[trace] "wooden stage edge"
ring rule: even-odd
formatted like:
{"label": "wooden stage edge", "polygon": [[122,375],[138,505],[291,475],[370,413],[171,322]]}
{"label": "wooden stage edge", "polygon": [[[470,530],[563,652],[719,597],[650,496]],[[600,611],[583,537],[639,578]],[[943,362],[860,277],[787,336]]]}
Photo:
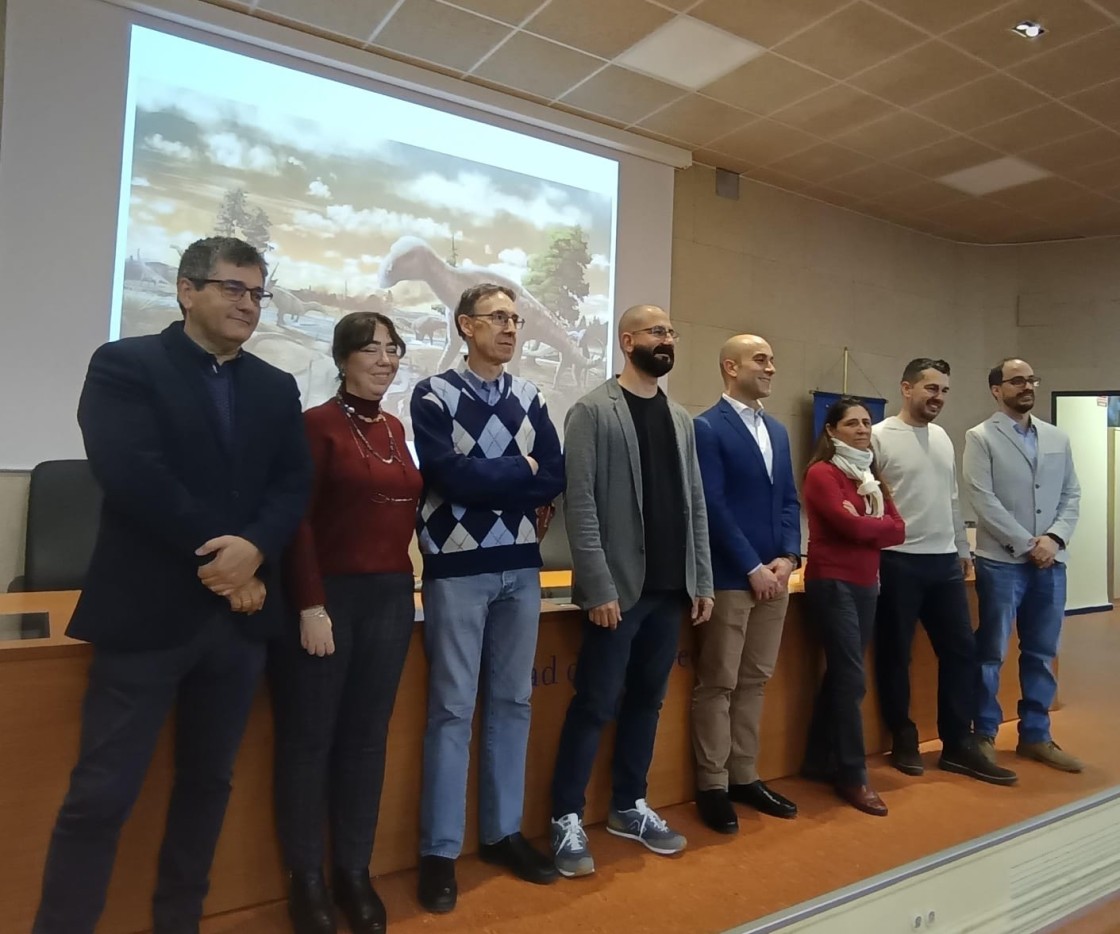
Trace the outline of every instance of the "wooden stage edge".
{"label": "wooden stage edge", "polygon": [[[49,612],[51,632],[47,638],[0,642],[0,749],[7,751],[0,787],[0,900],[5,930],[28,930],[33,918],[50,831],[77,755],[80,709],[92,648],[62,635],[77,600],[77,593],[0,594],[0,614]],[[285,893],[272,810],[273,722],[263,684],[254,706],[235,769],[234,786],[213,870],[206,915],[217,915],[279,900]],[[419,792],[426,703],[426,666],[419,624],[412,640],[390,727],[387,769],[371,873],[381,875],[414,866],[417,861]],[[533,714],[527,760],[524,831],[530,838],[546,835],[549,817],[549,786],[580,639],[580,613],[570,604],[543,605],[534,670]],[[822,663],[820,646],[797,592],[790,601],[777,667],[769,684],[761,734],[760,774],[766,779],[793,775],[799,766]],[[150,898],[173,772],[173,752],[168,725],[160,740],[141,795],[123,834],[100,933],[139,931],[150,925]],[[680,646],[664,704],[649,780],[648,800],[656,808],[690,801],[695,794],[689,722],[694,637],[691,625],[682,619]],[[936,738],[936,663],[927,639],[921,632],[915,641],[912,666],[912,715],[923,741]],[[613,745],[613,728],[607,727],[587,794],[586,819],[591,824],[605,820],[610,791],[609,753]],[[863,709],[868,754],[886,751],[890,740],[878,717],[873,677]],[[472,755],[466,853],[477,848],[476,756]],[[1018,683],[1009,677],[1001,694],[1004,710],[1014,714]],[[567,572],[542,572],[544,588],[566,587]],[[975,594],[969,585],[969,597],[975,619]]]}

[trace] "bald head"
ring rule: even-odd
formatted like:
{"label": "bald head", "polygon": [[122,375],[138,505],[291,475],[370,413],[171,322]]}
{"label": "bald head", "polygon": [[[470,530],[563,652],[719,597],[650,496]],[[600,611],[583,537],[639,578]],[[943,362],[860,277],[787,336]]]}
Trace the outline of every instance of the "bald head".
{"label": "bald head", "polygon": [[719,365],[726,392],[733,398],[748,404],[755,404],[771,394],[771,379],[775,371],[773,351],[767,341],[757,335],[741,334],[728,339],[721,348]]}
{"label": "bald head", "polygon": [[634,332],[658,324],[664,324],[668,327],[668,315],[663,309],[654,305],[644,304],[630,307],[622,315],[618,324],[620,342],[624,334]]}
{"label": "bald head", "polygon": [[656,378],[664,375],[670,371],[674,363],[676,338],[668,313],[658,306],[646,304],[629,307],[621,316],[618,326],[619,344],[628,362],[643,373]]}

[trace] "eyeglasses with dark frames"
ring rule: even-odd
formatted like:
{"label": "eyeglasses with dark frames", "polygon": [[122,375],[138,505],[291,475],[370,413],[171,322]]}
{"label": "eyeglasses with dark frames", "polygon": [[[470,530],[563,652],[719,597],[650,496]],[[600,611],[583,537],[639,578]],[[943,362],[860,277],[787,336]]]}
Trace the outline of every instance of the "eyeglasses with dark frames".
{"label": "eyeglasses with dark frames", "polygon": [[1018,389],[1024,388],[1027,386],[1034,388],[1040,385],[1041,381],[1040,377],[1036,376],[1030,376],[1028,377],[1020,376],[1009,378],[1001,381],[1001,385],[1005,384],[1009,384]]}
{"label": "eyeglasses with dark frames", "polygon": [[252,300],[259,308],[267,305],[273,294],[260,287],[251,288],[240,280],[230,279],[199,278],[190,280],[195,284],[196,288],[200,288],[207,284],[217,284],[224,298],[236,304],[247,292]]}

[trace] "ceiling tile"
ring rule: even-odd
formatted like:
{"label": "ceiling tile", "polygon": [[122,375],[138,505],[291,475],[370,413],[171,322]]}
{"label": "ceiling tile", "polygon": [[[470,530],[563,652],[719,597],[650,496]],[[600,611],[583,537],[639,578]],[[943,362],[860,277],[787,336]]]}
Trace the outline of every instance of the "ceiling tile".
{"label": "ceiling tile", "polygon": [[772,114],[773,119],[823,138],[828,138],[849,131],[895,110],[891,105],[847,86],[837,84]]}
{"label": "ceiling tile", "polygon": [[1071,179],[1087,187],[1100,190],[1113,189],[1120,186],[1120,157],[1090,166],[1072,170],[1068,170],[1065,174]]}
{"label": "ceiling tile", "polygon": [[953,135],[952,131],[931,122],[906,111],[898,111],[886,117],[874,121],[848,133],[837,136],[833,141],[879,160],[885,160],[945,139]]}
{"label": "ceiling tile", "polygon": [[1091,219],[1079,218],[1072,224],[1070,229],[1079,235],[1088,237],[1097,236],[1120,236],[1120,213],[1109,215],[1102,215]]}
{"label": "ceiling tile", "polygon": [[816,144],[818,140],[802,132],[766,119],[762,119],[713,142],[708,148],[738,156],[757,165],[769,163]]}
{"label": "ceiling tile", "polygon": [[693,162],[742,174],[748,171],[753,166],[747,161],[728,154],[705,149],[693,151]]}
{"label": "ceiling tile", "polygon": [[407,0],[393,15],[376,36],[373,44],[416,58],[462,71],[468,71],[510,33],[508,28],[490,20],[429,0]]}
{"label": "ceiling tile", "polygon": [[561,101],[553,101],[548,106],[552,109],[577,116],[620,129],[624,129],[630,125],[629,121],[619,120],[591,112],[584,109],[570,105]]}
{"label": "ceiling tile", "polygon": [[954,136],[925,148],[913,151],[892,159],[893,163],[920,174],[935,178],[975,165],[987,162],[1000,157],[999,152],[962,136]]}
{"label": "ceiling tile", "polygon": [[689,14],[738,35],[765,46],[772,46],[844,6],[848,0],[782,0],[778,3],[766,0],[703,0],[696,8],[689,10]]}
{"label": "ceiling tile", "polygon": [[289,20],[309,25],[321,32],[345,36],[366,42],[387,14],[393,9],[394,0],[371,0],[367,3],[309,4],[300,0],[261,0],[257,8],[259,12],[272,13]]}
{"label": "ceiling tile", "polygon": [[897,57],[874,67],[850,79],[850,83],[902,106],[910,106],[975,80],[991,72],[990,68],[940,42],[932,41],[911,49]]}
{"label": "ceiling tile", "polygon": [[1052,176],[988,194],[987,199],[1033,214],[1032,207],[1067,200],[1086,194],[1085,190],[1073,182],[1058,176]]}
{"label": "ceiling tile", "polygon": [[[1109,19],[1082,0],[1062,0],[1055,2],[1040,3],[1036,0],[1019,0],[1009,5],[949,32],[944,36],[945,40],[1000,68],[1009,67],[1048,54],[1056,48],[1109,25]],[[1047,33],[1035,40],[1026,39],[1013,31],[1013,26],[1024,20],[1037,20],[1047,29]]]}
{"label": "ceiling tile", "polygon": [[1076,169],[1120,157],[1120,134],[1101,128],[1024,152],[1022,157],[1060,174]]}
{"label": "ceiling tile", "polygon": [[1120,26],[1114,26],[1106,30],[1065,45],[1012,69],[1011,73],[1054,96],[1062,97],[1113,79],[1117,76],[1117,63],[1120,59]]}
{"label": "ceiling tile", "polygon": [[756,167],[751,168],[746,174],[749,178],[793,192],[803,192],[814,187],[812,183],[768,167]]}
{"label": "ceiling tile", "polygon": [[523,20],[541,6],[541,0],[443,0],[451,5],[463,8],[470,11],[494,18],[506,23],[518,26]]}
{"label": "ceiling tile", "polygon": [[914,108],[919,113],[933,120],[962,131],[967,131],[1045,103],[1046,99],[1042,94],[1002,74],[995,74],[927,101]]}
{"label": "ceiling tile", "polygon": [[1108,125],[1120,128],[1120,78],[1071,96],[1064,101],[1069,105]]}
{"label": "ceiling tile", "polygon": [[756,118],[752,115],[722,103],[693,94],[671,104],[640,122],[641,126],[652,131],[692,142],[694,146],[707,146],[711,141],[742,127]]}
{"label": "ceiling tile", "polygon": [[721,101],[764,115],[803,98],[828,86],[832,80],[797,64],[767,53],[749,62],[720,79],[701,89],[703,94]]}
{"label": "ceiling tile", "polygon": [[870,162],[869,158],[829,143],[823,143],[772,163],[767,167],[816,183],[822,182],[867,166]]}
{"label": "ceiling tile", "polygon": [[1109,11],[1113,16],[1120,17],[1120,0],[1096,0],[1096,5]]}
{"label": "ceiling tile", "polygon": [[565,95],[561,100],[566,104],[591,113],[599,114],[630,124],[643,118],[658,108],[683,95],[681,89],[642,75],[614,66],[609,66]]}
{"label": "ceiling tile", "polygon": [[1120,211],[1120,204],[1100,196],[1085,192],[1073,198],[1050,204],[1032,205],[1028,208],[1031,215],[1045,221],[1053,223],[1069,223],[1072,227],[1086,220],[1113,217]]}
{"label": "ceiling tile", "polygon": [[846,208],[850,208],[860,203],[863,199],[856,195],[843,191],[838,191],[832,188],[824,186],[811,186],[801,191],[804,195],[829,204]]}
{"label": "ceiling tile", "polygon": [[1060,103],[1046,103],[1041,106],[976,129],[970,130],[970,135],[984,143],[1010,153],[1017,153],[1028,148],[1035,148],[1044,143],[1057,140],[1093,129],[1094,123]]}
{"label": "ceiling tile", "polygon": [[922,182],[917,185],[895,191],[876,200],[894,210],[914,214],[918,214],[951,202],[961,201],[965,198],[960,192],[936,182]]}
{"label": "ceiling tile", "polygon": [[968,198],[962,201],[948,204],[923,212],[923,216],[950,227],[962,227],[985,231],[1010,233],[1019,230],[1025,230],[1037,225],[1024,214],[984,198]]}
{"label": "ceiling tile", "polygon": [[828,188],[864,199],[876,199],[884,197],[891,192],[910,187],[921,180],[919,176],[900,168],[887,164],[879,163],[830,179],[827,184]]}
{"label": "ceiling tile", "polygon": [[877,5],[888,10],[922,28],[935,33],[941,33],[963,22],[1004,4],[1007,0],[924,0],[875,0]]}
{"label": "ceiling tile", "polygon": [[787,57],[838,78],[847,78],[919,43],[927,37],[916,29],[862,2],[856,2],[781,44],[776,50]]}
{"label": "ceiling tile", "polygon": [[476,76],[550,100],[557,98],[604,65],[603,61],[549,41],[524,33],[517,33],[487,58],[474,72]]}
{"label": "ceiling tile", "polygon": [[[454,76],[469,83],[492,90],[547,106],[551,103],[551,98],[537,94],[482,77],[477,74],[460,75],[456,72]],[[428,68],[428,64],[424,62],[423,67]]]}
{"label": "ceiling tile", "polygon": [[[653,0],[658,4],[672,9],[678,11],[684,11],[695,4],[698,0]],[[537,1],[539,6],[540,0]]]}
{"label": "ceiling tile", "polygon": [[524,25],[526,30],[611,60],[672,18],[673,14],[668,10],[642,0],[611,0],[610,4],[598,0],[553,0]]}

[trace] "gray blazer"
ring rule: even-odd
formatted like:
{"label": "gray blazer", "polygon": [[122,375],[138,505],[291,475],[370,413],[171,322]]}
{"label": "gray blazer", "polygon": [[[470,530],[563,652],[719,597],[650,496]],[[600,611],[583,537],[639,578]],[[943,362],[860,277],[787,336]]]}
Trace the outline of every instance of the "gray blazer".
{"label": "gray blazer", "polygon": [[[966,493],[977,515],[977,554],[988,559],[1009,563],[1026,563],[1031,539],[1052,532],[1068,544],[1072,538],[1079,516],[1080,488],[1075,470],[1069,437],[1056,426],[1033,417],[1031,421],[1037,433],[1038,451],[1037,461],[1033,466],[1022,439],[1015,430],[1013,419],[998,411],[987,420],[967,431],[963,459],[963,479]],[[1066,562],[1066,551],[1061,549],[1056,560]]]}
{"label": "gray blazer", "polygon": [[[642,592],[645,574],[642,480],[638,442],[632,416],[616,377],[587,393],[569,410],[565,422],[565,465],[567,482],[564,511],[573,564],[573,602],[585,610],[617,600],[623,613],[635,605]],[[688,536],[686,544],[685,586],[691,598],[713,596],[707,515],[691,417],[683,407],[670,401],[682,477],[684,481]]]}

